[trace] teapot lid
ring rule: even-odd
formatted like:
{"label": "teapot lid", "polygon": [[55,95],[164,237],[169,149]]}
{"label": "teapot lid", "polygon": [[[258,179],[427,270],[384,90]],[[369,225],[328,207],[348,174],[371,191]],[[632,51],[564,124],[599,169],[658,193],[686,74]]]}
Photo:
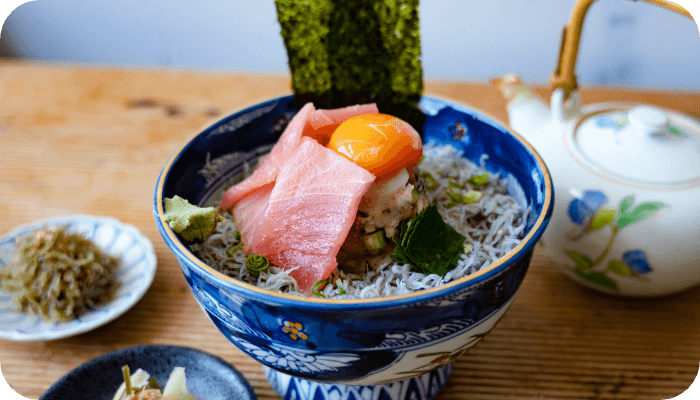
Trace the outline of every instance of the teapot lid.
{"label": "teapot lid", "polygon": [[600,173],[611,176],[625,182],[651,186],[683,186],[700,182],[700,122],[686,115],[656,106],[613,103],[592,105],[575,120],[565,139],[570,153],[580,162]]}

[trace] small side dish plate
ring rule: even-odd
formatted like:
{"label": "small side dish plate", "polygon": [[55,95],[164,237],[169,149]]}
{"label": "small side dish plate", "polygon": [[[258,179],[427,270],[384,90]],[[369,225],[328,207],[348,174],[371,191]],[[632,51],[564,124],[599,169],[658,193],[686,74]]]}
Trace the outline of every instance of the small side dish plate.
{"label": "small side dish plate", "polygon": [[255,400],[257,398],[252,387],[243,374],[222,359],[200,350],[185,347],[161,345],[147,345],[126,348],[102,355],[79,366],[61,378],[44,393],[39,400],[80,400],[111,399],[123,381],[122,367],[127,364],[132,373],[141,368],[155,378],[160,385],[164,386],[173,368],[184,367],[187,391],[199,400],[220,399]]}
{"label": "small side dish plate", "polygon": [[119,257],[121,262],[115,278],[119,281],[119,287],[112,301],[92,308],[84,314],[69,322],[53,323],[43,321],[39,315],[18,312],[10,294],[0,290],[0,338],[21,341],[51,340],[68,337],[86,332],[112,321],[123,314],[142,298],[154,279],[157,263],[152,243],[134,227],[120,222],[113,218],[84,215],[69,215],[71,216],[49,218],[18,227],[0,238],[0,270],[11,263],[16,247],[15,239],[47,226],[63,225],[71,232],[80,232],[108,254]]}

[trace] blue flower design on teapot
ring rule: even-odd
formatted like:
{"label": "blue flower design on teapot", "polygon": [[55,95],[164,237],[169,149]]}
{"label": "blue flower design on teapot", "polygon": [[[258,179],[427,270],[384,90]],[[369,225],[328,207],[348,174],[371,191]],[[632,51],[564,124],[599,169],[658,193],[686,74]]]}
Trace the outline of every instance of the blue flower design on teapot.
{"label": "blue flower design on teapot", "polygon": [[643,221],[665,205],[658,202],[645,202],[634,206],[634,196],[626,196],[617,207],[610,207],[606,206],[609,200],[603,192],[596,190],[585,190],[568,204],[568,215],[574,226],[566,235],[569,241],[576,242],[592,232],[607,228],[611,232],[605,247],[597,257],[593,258],[575,249],[567,250],[566,253],[574,263],[573,271],[577,276],[594,285],[617,291],[619,277],[630,277],[642,279],[653,271],[648,261],[647,256],[642,249],[633,249],[624,251],[620,260],[612,259],[605,264],[603,263],[612,247],[619,232],[623,228],[631,224]]}

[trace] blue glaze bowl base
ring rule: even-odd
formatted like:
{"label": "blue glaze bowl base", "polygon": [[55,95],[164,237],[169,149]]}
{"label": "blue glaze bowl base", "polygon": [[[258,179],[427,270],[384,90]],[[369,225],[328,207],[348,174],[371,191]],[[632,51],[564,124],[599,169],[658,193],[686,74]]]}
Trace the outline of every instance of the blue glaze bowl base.
{"label": "blue glaze bowl base", "polygon": [[403,380],[380,384],[364,386],[327,383],[311,381],[285,374],[263,365],[265,375],[275,391],[285,400],[429,400],[435,397],[445,385],[453,369],[453,364],[449,363],[430,372]]}

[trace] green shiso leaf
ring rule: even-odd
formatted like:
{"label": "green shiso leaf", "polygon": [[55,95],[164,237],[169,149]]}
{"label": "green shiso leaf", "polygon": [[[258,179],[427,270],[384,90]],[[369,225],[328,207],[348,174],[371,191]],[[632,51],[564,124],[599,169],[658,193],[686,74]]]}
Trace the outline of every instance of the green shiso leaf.
{"label": "green shiso leaf", "polygon": [[202,242],[212,233],[215,228],[217,223],[223,221],[223,219],[214,207],[209,207],[203,208],[192,205],[186,200],[176,195],[172,198],[165,198],[164,204],[165,208],[165,220],[173,230],[177,234],[184,240],[188,242]]}
{"label": "green shiso leaf", "polygon": [[463,245],[466,238],[449,225],[445,223],[437,209],[437,205],[434,202],[406,223],[401,223],[399,235],[395,235],[392,239],[396,245],[391,255],[395,262],[409,265],[419,272],[426,274],[436,274],[442,277],[448,272],[453,269],[464,249]]}
{"label": "green shiso leaf", "polygon": [[375,102],[383,113],[394,115],[405,120],[415,127],[422,127],[424,115],[416,108],[423,91],[421,48],[418,13],[419,0],[360,0],[352,1],[330,0],[275,0],[277,15],[287,53],[295,100],[300,104],[312,101],[317,108],[334,108],[358,104]]}

